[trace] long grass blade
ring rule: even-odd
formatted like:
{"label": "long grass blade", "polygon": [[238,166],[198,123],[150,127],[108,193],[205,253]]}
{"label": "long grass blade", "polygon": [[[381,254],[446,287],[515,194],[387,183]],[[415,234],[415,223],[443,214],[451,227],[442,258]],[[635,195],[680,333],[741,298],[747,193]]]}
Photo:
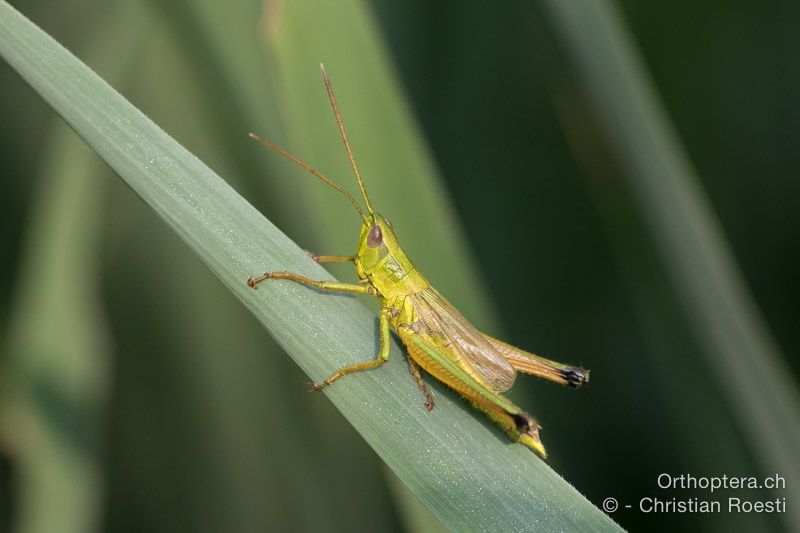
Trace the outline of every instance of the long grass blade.
{"label": "long grass blade", "polygon": [[[0,4],[0,53],[28,82],[156,212],[179,235],[213,273],[259,319],[284,348],[313,379],[319,379],[341,364],[370,356],[375,334],[373,317],[353,299],[329,297],[291,284],[275,283],[253,292],[244,282],[250,274],[265,270],[289,270],[323,280],[327,273],[209,169],[145,117],[80,62],[4,2]],[[422,408],[415,385],[409,379],[398,348],[393,348],[394,362],[383,371],[367,374],[344,387],[332,387],[328,396],[384,460],[441,521],[455,530],[557,530],[616,531],[620,528],[525,448],[507,442],[504,436],[449,395],[440,394],[436,411],[428,413]]]}

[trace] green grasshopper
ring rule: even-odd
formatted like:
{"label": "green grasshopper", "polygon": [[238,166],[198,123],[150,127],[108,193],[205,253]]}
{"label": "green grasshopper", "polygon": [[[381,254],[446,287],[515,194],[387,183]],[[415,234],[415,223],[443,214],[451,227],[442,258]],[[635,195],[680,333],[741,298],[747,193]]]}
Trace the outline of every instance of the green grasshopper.
{"label": "green grasshopper", "polygon": [[255,289],[259,283],[269,279],[289,280],[324,291],[376,296],[380,302],[379,321],[380,348],[376,359],[342,367],[312,388],[319,391],[345,375],[376,368],[387,362],[390,355],[390,330],[394,331],[406,347],[410,371],[418,387],[426,398],[425,407],[430,411],[435,403],[421,376],[419,368],[464,396],[473,406],[482,411],[510,437],[546,457],[546,451],[539,437],[540,426],[536,420],[501,394],[511,388],[518,371],[530,374],[572,387],[580,386],[589,381],[589,371],[582,368],[558,363],[519,349],[482,333],[466,320],[424,277],[404,252],[389,221],[373,210],[351,148],[332,87],[324,66],[320,64],[324,82],[340,133],[366,207],[366,214],[351,195],[322,174],[276,145],[251,133],[252,138],[287,158],[338,191],[353,204],[362,221],[357,250],[354,256],[329,256],[309,255],[320,264],[353,262],[360,282],[356,284],[312,280],[298,274],[287,272],[269,272],[248,279],[246,284]]}

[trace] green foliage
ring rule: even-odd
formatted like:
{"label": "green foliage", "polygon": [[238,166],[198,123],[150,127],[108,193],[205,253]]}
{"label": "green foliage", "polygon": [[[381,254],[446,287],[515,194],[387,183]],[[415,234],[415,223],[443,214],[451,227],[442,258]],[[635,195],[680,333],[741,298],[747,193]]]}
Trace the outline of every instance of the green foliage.
{"label": "green foliage", "polygon": [[[184,241],[223,284],[250,309],[288,353],[315,380],[348,361],[348,354],[360,353],[374,342],[373,320],[368,311],[350,298],[333,298],[289,284],[274,284],[254,292],[243,283],[249,274],[263,270],[289,270],[323,280],[328,274],[213,172],[161,130],[76,59],[4,3],[0,7],[0,49],[6,59],[62,117]],[[486,423],[477,419],[454,397],[441,393],[434,414],[422,410],[415,386],[400,361],[381,373],[372,373],[348,387],[332,387],[328,396],[390,467],[443,522],[454,529],[526,529],[533,525],[542,530],[567,529],[616,530],[617,526],[526,449],[510,444]],[[400,352],[395,345],[395,359],[400,359]]]}
{"label": "green foliage", "polygon": [[[550,471],[442,387],[433,389],[443,410],[425,416],[398,349],[386,369],[341,382],[326,396],[308,393],[304,383],[345,363],[370,358],[376,350],[375,320],[349,297],[324,297],[283,283],[249,292],[241,280],[274,265],[325,274],[218,180],[216,173],[301,247],[321,253],[351,254],[358,222],[347,203],[309,176],[246,138],[250,130],[279,143],[351,191],[354,184],[319,77],[318,62],[327,63],[372,200],[393,222],[403,244],[424,274],[477,325],[523,348],[591,368],[593,382],[577,392],[520,377],[513,398],[541,421],[551,467],[597,505],[610,495],[635,507],[641,497],[709,498],[705,491],[657,489],[657,474],[785,475],[787,489],[713,494],[711,498],[796,499],[797,408],[793,406],[800,362],[798,271],[800,267],[800,183],[795,130],[798,44],[792,3],[732,11],[726,3],[557,2],[507,2],[502,8],[463,0],[267,1],[258,0],[145,2],[28,0],[19,8],[215,172],[211,174],[173,143],[127,125],[142,124],[136,111],[117,129],[97,130],[99,145],[119,147],[111,162],[129,175],[156,175],[136,185],[143,194],[164,200],[161,210],[183,234],[183,241],[85,146],[6,62],[0,60],[0,213],[0,531],[15,519],[22,531],[286,531],[431,531],[438,522],[363,439],[368,436],[382,455],[404,465],[415,492],[438,509],[453,510],[473,529],[523,497],[531,524],[545,526],[564,508],[545,506],[549,480],[568,502],[577,497]],[[27,73],[60,110],[79,97],[70,118],[91,128],[110,121],[82,110],[117,112],[115,101],[60,82],[76,73],[57,47],[20,46],[30,34],[16,16],[0,24],[0,53],[10,62],[38,50],[57,67]],[[791,528],[797,513],[782,514],[648,514],[622,508],[611,516],[630,530],[777,531]],[[233,293],[247,300],[295,356],[302,350],[305,374]],[[424,443],[434,434],[458,457],[432,461]],[[329,270],[341,280],[353,280],[352,267],[334,264]],[[214,242],[204,253],[223,284],[197,258],[195,249]],[[501,498],[518,484],[537,491]],[[500,463],[525,467],[509,475]]]}
{"label": "green foliage", "polygon": [[[623,26],[618,12],[609,5],[587,2],[566,3],[555,0],[550,3],[554,17],[561,27],[594,98],[604,104],[598,107],[629,173],[633,189],[644,212],[681,303],[692,318],[696,335],[705,348],[705,352],[764,472],[779,472],[788,479],[800,479],[800,465],[796,459],[800,444],[800,398],[788,364],[759,315],[754,302],[736,265],[723,232],[698,184],[697,177],[673,132]],[[787,522],[800,529],[800,511],[787,512]],[[797,487],[787,486],[787,499],[800,498]]]}

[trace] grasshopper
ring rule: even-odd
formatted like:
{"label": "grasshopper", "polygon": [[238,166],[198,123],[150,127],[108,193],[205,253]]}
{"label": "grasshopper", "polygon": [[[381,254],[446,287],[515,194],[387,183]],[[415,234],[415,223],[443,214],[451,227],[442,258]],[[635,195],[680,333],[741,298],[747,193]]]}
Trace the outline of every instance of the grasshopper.
{"label": "grasshopper", "polygon": [[479,331],[437,291],[415,266],[401,247],[391,223],[382,215],[374,211],[355,160],[332,87],[324,66],[320,64],[324,83],[346,151],[365,205],[366,213],[351,195],[322,174],[278,146],[252,133],[251,137],[300,166],[339,192],[354,206],[362,221],[356,254],[352,256],[324,256],[308,253],[319,264],[353,262],[360,282],[356,284],[313,280],[291,272],[269,272],[248,279],[247,284],[254,289],[265,280],[288,280],[327,292],[370,295],[378,298],[380,304],[379,319],[380,349],[375,359],[341,368],[313,387],[318,392],[345,375],[379,367],[388,361],[391,347],[390,336],[393,329],[407,349],[410,372],[425,398],[425,409],[432,410],[435,403],[421,376],[420,368],[463,396],[476,408],[482,411],[512,439],[521,443],[546,458],[546,451],[539,437],[540,426],[536,420],[501,394],[513,385],[517,372],[524,372],[568,386],[578,387],[589,381],[589,371],[579,367],[558,363],[519,349]]}

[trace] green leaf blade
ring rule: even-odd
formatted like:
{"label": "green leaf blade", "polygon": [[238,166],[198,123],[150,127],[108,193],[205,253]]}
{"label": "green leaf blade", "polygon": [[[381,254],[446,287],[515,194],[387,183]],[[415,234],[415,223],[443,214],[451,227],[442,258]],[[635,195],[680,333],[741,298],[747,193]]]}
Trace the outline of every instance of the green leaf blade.
{"label": "green leaf blade", "polygon": [[[69,53],[5,3],[0,3],[0,53],[28,82],[181,237],[217,277],[250,309],[301,367],[316,380],[343,364],[372,357],[375,340],[374,317],[353,298],[324,295],[288,283],[274,283],[254,291],[244,284],[248,276],[269,269],[292,270],[321,280],[330,276],[205,165],[178,144]],[[400,348],[394,345],[390,364],[379,372],[367,373],[331,388],[328,396],[390,467],[447,526],[459,530],[548,530],[617,531],[619,527],[524,447],[508,442],[504,435],[439,386],[435,412],[427,413],[403,362]]]}

